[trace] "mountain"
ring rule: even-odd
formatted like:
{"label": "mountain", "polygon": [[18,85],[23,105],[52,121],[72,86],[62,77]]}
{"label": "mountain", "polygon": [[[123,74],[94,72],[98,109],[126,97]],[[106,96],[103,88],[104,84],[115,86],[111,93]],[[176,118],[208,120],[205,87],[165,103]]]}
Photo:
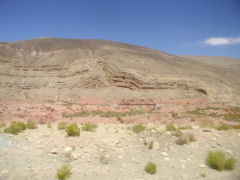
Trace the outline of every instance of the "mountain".
{"label": "mountain", "polygon": [[224,57],[186,56],[176,56],[159,51],[139,46],[121,43],[102,40],[42,38],[13,42],[0,42],[0,99],[22,99],[37,100],[51,98],[57,99],[86,97],[115,99],[118,98],[141,98],[182,99],[204,99],[223,102],[240,101],[240,59]]}

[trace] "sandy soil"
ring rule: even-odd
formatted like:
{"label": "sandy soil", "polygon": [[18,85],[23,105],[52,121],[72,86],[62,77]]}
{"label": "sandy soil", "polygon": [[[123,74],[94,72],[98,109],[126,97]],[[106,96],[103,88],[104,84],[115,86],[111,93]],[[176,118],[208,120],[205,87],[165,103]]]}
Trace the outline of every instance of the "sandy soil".
{"label": "sandy soil", "polygon": [[[149,123],[147,125],[148,129],[155,128],[155,130],[148,130],[137,134],[132,131],[132,124],[99,124],[95,132],[91,132],[81,131],[80,137],[67,137],[64,130],[57,130],[56,124],[49,128],[45,125],[38,125],[38,129],[31,130],[27,130],[15,136],[7,134],[0,134],[0,180],[19,180],[56,179],[56,169],[64,163],[69,163],[72,168],[72,175],[68,180],[89,179],[156,179],[173,180],[177,179],[181,180],[204,179],[211,180],[215,179],[224,180],[240,180],[240,166],[238,161],[235,171],[224,171],[220,172],[209,168],[205,162],[206,157],[209,150],[222,150],[240,160],[240,131],[236,130],[224,131],[217,131],[212,129],[208,133],[198,126],[193,126],[193,130],[185,130],[184,133],[193,133],[197,137],[197,141],[187,145],[177,145],[175,142],[177,138],[166,131],[164,125],[156,125]],[[149,175],[144,171],[144,167],[149,160],[157,164],[157,172],[153,175]],[[150,150],[144,144],[144,139],[148,137],[154,138],[159,145],[158,148]],[[105,164],[100,161],[101,157],[107,158],[109,162]],[[67,147],[75,146],[75,150],[71,149],[67,151]]]}

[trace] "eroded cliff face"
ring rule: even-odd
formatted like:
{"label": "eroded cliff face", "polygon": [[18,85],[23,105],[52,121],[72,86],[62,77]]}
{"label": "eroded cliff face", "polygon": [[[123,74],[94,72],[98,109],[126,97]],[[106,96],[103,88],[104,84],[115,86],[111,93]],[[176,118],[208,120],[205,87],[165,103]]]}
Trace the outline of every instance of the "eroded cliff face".
{"label": "eroded cliff face", "polygon": [[231,101],[232,99],[239,100],[239,91],[238,86],[231,86],[239,82],[235,76],[225,76],[221,73],[224,67],[218,67],[204,63],[191,60],[189,58],[174,56],[161,52],[137,46],[100,40],[79,40],[57,39],[37,39],[33,40],[5,43],[0,43],[0,85],[1,99],[8,98],[21,98],[26,99],[49,98],[58,96],[74,98],[84,96],[108,98],[127,97],[136,97],[147,98],[151,97],[162,98],[198,98]]}

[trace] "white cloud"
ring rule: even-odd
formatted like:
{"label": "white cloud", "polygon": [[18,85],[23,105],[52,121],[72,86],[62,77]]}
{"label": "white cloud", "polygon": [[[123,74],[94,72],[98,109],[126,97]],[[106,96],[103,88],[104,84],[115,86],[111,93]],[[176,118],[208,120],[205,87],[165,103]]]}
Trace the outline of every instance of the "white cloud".
{"label": "white cloud", "polygon": [[212,37],[207,39],[204,41],[204,45],[205,44],[213,46],[227,45],[236,44],[240,44],[240,37],[233,38],[221,37]]}

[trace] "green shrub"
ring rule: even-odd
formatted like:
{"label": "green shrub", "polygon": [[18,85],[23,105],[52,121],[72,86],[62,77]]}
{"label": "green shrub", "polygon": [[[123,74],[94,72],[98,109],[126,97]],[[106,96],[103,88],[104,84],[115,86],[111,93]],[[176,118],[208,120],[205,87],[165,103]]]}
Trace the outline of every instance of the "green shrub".
{"label": "green shrub", "polygon": [[132,132],[139,133],[145,130],[147,128],[141,124],[136,124],[138,125],[133,126],[132,130],[134,131]]}
{"label": "green shrub", "polygon": [[80,134],[80,129],[76,123],[74,123],[72,124],[68,126],[67,126],[65,130],[69,137],[70,136],[79,136]]}
{"label": "green shrub", "polygon": [[211,150],[208,154],[207,160],[206,160],[209,167],[212,167],[210,168],[215,169],[221,171],[224,169],[227,170],[233,170],[235,167],[235,165],[237,161],[234,157],[230,157],[229,159],[226,159],[225,153],[222,151],[217,151],[213,152]]}
{"label": "green shrub", "polygon": [[220,125],[216,127],[215,128],[215,129],[220,130],[230,130],[232,127],[226,124],[221,124],[223,125]]}
{"label": "green shrub", "polygon": [[207,162],[208,166],[212,168],[213,169],[219,170],[220,171],[224,169],[226,158],[224,152],[220,151],[212,152],[211,151],[208,153]]}
{"label": "green shrub", "polygon": [[176,130],[176,131],[171,134],[174,136],[179,137],[183,135],[183,132],[179,129]]}
{"label": "green shrub", "polygon": [[59,122],[57,129],[60,130],[62,130],[66,128],[67,124],[66,122]]}
{"label": "green shrub", "polygon": [[56,177],[60,180],[65,180],[71,176],[71,167],[68,165],[62,165],[61,167],[57,169]]}
{"label": "green shrub", "polygon": [[88,123],[89,124],[83,124],[82,126],[82,130],[85,131],[94,131],[98,126],[96,124],[92,124]]}
{"label": "green shrub", "polygon": [[226,170],[233,170],[235,167],[237,161],[236,158],[232,157],[230,157],[230,158],[226,160],[224,168]]}
{"label": "green shrub", "polygon": [[9,126],[10,127],[5,128],[4,131],[6,133],[14,134],[15,135],[19,133],[20,132],[21,132],[26,129],[26,125],[24,123],[20,122],[14,122],[16,121],[12,122]]}
{"label": "green shrub", "polygon": [[177,130],[175,126],[173,124],[169,124],[167,125],[166,126],[166,131],[176,131]]}
{"label": "green shrub", "polygon": [[186,126],[181,126],[177,129],[187,130],[185,129],[192,129],[192,126],[190,125],[184,125]]}
{"label": "green shrub", "polygon": [[37,127],[36,123],[34,121],[30,120],[28,120],[26,124],[26,127],[29,129],[36,129]]}
{"label": "green shrub", "polygon": [[150,174],[155,174],[157,169],[157,168],[156,164],[152,162],[148,162],[148,164],[146,164],[145,169],[146,172]]}

